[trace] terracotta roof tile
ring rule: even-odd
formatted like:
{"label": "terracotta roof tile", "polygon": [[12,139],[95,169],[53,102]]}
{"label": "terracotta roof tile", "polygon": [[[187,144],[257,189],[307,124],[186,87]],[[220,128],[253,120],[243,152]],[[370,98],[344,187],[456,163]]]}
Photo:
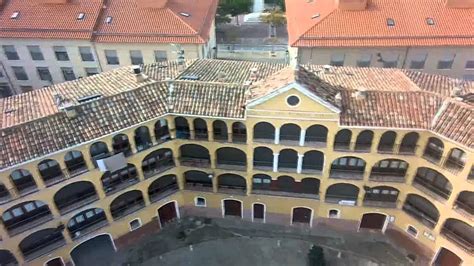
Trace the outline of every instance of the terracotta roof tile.
{"label": "terracotta roof tile", "polygon": [[440,110],[431,128],[431,130],[440,134],[446,137],[457,141],[466,145],[466,146],[473,147],[474,145],[474,111],[472,107],[452,100],[446,100]]}

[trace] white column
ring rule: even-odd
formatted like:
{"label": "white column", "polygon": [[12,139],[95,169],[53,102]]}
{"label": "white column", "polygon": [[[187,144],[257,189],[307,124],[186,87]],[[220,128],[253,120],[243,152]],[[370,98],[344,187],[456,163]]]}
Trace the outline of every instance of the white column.
{"label": "white column", "polygon": [[301,173],[302,171],[303,157],[305,156],[302,154],[298,154],[297,169],[297,173]]}
{"label": "white column", "polygon": [[275,131],[275,137],[274,142],[275,144],[279,144],[280,138],[280,128],[276,128]]}
{"label": "white column", "polygon": [[305,140],[306,130],[304,129],[302,129],[300,133],[299,146],[304,146]]}
{"label": "white column", "polygon": [[279,153],[274,153],[273,156],[274,156],[273,159],[273,172],[278,172],[278,165]]}

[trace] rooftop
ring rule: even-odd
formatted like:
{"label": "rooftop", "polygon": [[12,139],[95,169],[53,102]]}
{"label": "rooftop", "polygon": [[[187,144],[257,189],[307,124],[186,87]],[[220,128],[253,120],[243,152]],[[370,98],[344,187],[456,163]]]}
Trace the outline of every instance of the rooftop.
{"label": "rooftop", "polygon": [[[298,83],[313,93],[341,110],[340,117],[340,126],[383,127],[433,131],[467,147],[474,148],[474,111],[472,97],[474,90],[474,83],[434,75],[395,69],[336,67],[327,68],[315,65],[300,66],[296,69],[280,64],[202,59],[188,62],[181,66],[176,62],[158,63],[143,66],[143,76],[138,80],[130,66],[123,67],[96,75],[22,94],[0,99],[0,169],[5,168],[111,134],[117,131],[157,118],[166,114],[189,115],[235,119],[244,119],[246,103],[293,82]],[[73,118],[67,116],[57,105],[55,96],[59,94],[64,101],[74,106],[77,116]],[[353,96],[354,92],[361,89],[365,92],[366,98],[361,100]],[[86,96],[99,96],[94,101],[82,101]],[[339,93],[341,100],[336,100]]]}

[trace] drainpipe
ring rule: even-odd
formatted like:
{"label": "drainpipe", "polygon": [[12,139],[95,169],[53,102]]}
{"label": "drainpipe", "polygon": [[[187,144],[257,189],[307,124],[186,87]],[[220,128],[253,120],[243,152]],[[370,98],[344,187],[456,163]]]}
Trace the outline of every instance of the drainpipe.
{"label": "drainpipe", "polygon": [[93,50],[97,60],[99,69],[100,69],[100,72],[99,73],[103,72],[103,70],[100,59],[98,54],[96,45],[94,41],[90,42],[92,43]]}

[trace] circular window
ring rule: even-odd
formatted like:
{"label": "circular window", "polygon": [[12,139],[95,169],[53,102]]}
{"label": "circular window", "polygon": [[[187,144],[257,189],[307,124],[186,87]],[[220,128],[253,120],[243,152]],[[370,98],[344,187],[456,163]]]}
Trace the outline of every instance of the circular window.
{"label": "circular window", "polygon": [[299,104],[300,100],[298,97],[293,95],[294,96],[289,96],[287,99],[287,104],[291,106],[295,106]]}

